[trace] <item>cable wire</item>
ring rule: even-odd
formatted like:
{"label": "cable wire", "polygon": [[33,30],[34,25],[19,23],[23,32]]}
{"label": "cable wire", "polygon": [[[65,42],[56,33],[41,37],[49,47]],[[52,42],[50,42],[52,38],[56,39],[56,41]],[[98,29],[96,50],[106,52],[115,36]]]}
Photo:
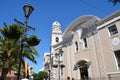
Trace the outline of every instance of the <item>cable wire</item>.
{"label": "cable wire", "polygon": [[81,2],[89,7],[90,7],[106,15],[108,14],[108,13],[99,8],[95,7],[92,3],[92,5],[88,3],[84,0],[85,1],[81,0],[80,0]]}

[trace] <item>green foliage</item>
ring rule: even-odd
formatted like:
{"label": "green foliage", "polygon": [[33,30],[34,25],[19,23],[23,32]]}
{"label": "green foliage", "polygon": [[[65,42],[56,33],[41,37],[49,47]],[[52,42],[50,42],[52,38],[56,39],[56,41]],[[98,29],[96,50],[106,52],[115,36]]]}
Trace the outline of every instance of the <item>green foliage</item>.
{"label": "green foliage", "polygon": [[63,68],[66,66],[63,64],[60,65],[62,69]]}
{"label": "green foliage", "polygon": [[14,24],[7,26],[4,22],[4,28],[2,30],[2,35],[5,37],[12,39],[16,39],[20,38],[20,37],[23,33],[23,29],[21,28],[22,27],[16,24]]}
{"label": "green foliage", "polygon": [[33,73],[33,76],[34,80],[39,80],[38,75],[37,77],[38,74],[37,73]]}
{"label": "green foliage", "polygon": [[47,80],[49,76],[48,72],[42,71],[41,70],[38,74],[34,73],[33,76],[34,76],[34,80],[45,80],[43,79]]}
{"label": "green foliage", "polygon": [[59,66],[56,64],[51,65],[55,68],[57,68]]}
{"label": "green foliage", "polygon": [[28,38],[27,39],[27,43],[32,46],[35,46],[39,44],[40,43],[40,39],[36,38],[38,37],[34,35],[32,35]]}
{"label": "green foliage", "polygon": [[[1,51],[0,56],[0,69],[2,69],[2,72],[0,80],[7,80],[2,78],[6,78],[8,71],[12,69],[17,71],[18,69],[19,55],[20,53],[23,55],[20,57],[22,61],[22,63],[24,62],[24,57],[28,59],[34,63],[36,63],[35,56],[38,57],[39,57],[39,54],[33,46],[29,46],[29,45],[25,43],[23,44],[23,48],[24,48],[22,52],[19,51],[21,51],[21,41],[20,37],[23,37],[21,36],[23,33],[23,31],[20,26],[16,25],[17,24],[13,24],[9,26],[8,27],[5,23],[4,26],[1,30],[0,28],[0,30],[2,34],[0,37],[0,53]],[[15,36],[19,38],[14,38],[12,37],[16,37]],[[18,34],[19,35],[14,35],[14,34]],[[22,64],[22,68],[23,68],[23,66]],[[22,69],[20,70],[22,71]],[[8,64],[5,64],[6,63]]]}
{"label": "green foliage", "polygon": [[114,6],[118,3],[120,3],[120,0],[108,0],[108,1],[113,3],[113,7]]}

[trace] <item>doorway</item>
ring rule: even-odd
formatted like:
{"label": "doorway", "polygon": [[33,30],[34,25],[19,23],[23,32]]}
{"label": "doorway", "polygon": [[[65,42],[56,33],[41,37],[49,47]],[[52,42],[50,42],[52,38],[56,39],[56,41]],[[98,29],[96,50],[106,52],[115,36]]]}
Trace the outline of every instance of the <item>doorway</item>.
{"label": "doorway", "polygon": [[88,64],[87,66],[88,62],[84,60],[81,60],[77,63],[80,73],[81,80],[88,80],[89,79],[88,72]]}
{"label": "doorway", "polygon": [[81,80],[88,80],[88,68],[86,67],[82,67],[84,68],[79,68],[80,72]]}

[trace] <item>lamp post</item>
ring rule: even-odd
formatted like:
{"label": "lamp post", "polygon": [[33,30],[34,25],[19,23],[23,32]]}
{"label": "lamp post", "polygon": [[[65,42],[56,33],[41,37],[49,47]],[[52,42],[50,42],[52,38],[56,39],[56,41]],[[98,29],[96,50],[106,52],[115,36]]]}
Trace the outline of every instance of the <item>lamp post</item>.
{"label": "lamp post", "polygon": [[60,62],[61,64],[60,57],[61,57],[63,53],[62,49],[60,49],[58,53],[55,54],[56,58],[58,55],[58,71],[59,79],[58,80],[62,79],[60,77]]}
{"label": "lamp post", "polygon": [[51,70],[50,69],[48,70],[49,74],[49,80],[50,80],[51,77],[50,76]]}
{"label": "lamp post", "polygon": [[25,34],[27,30],[26,27],[27,29],[27,24],[29,16],[30,16],[34,9],[30,4],[25,4],[23,7],[24,13],[26,20],[25,18],[24,29],[24,36],[25,38]]}
{"label": "lamp post", "polygon": [[53,58],[53,53],[50,53],[50,57],[49,68],[48,73],[49,71],[49,80],[51,80],[53,77],[53,72],[52,67],[53,63],[53,59],[52,56]]}
{"label": "lamp post", "polygon": [[51,53],[50,55],[50,61],[48,65],[49,70],[48,68],[49,77],[49,80],[51,79]]}
{"label": "lamp post", "polygon": [[22,37],[21,46],[21,50],[19,56],[19,61],[20,59],[19,64],[18,73],[17,80],[21,79],[20,78],[20,74],[22,59],[21,61],[22,57],[23,48],[25,37],[26,39],[26,35],[27,27],[26,29],[27,25],[28,19],[32,12],[33,12],[34,8],[29,4],[25,4],[23,7],[25,18],[26,18],[24,24],[24,33]]}

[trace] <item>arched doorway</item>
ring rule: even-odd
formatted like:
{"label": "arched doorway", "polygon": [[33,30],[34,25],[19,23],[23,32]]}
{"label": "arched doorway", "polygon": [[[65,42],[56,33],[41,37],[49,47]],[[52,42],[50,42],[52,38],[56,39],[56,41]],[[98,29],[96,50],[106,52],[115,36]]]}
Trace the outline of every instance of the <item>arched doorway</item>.
{"label": "arched doorway", "polygon": [[80,72],[80,74],[81,80],[88,80],[89,76],[88,75],[88,62],[84,60],[81,60],[76,63],[78,64],[76,64]]}

